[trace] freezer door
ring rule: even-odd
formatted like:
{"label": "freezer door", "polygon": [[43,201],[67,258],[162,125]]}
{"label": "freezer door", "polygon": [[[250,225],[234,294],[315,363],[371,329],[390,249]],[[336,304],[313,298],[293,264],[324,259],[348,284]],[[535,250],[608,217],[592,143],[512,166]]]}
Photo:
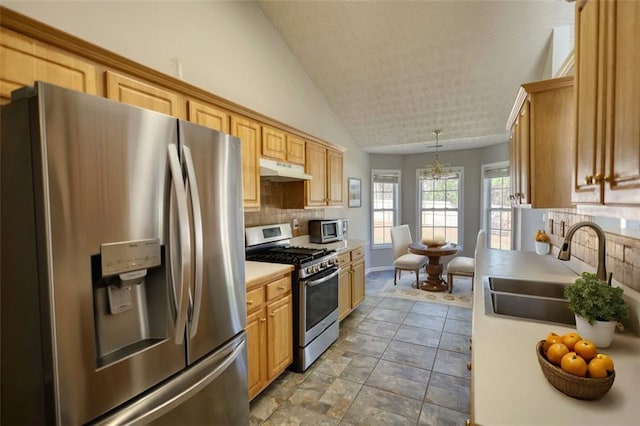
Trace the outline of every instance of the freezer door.
{"label": "freezer door", "polygon": [[179,133],[183,166],[186,171],[187,186],[192,212],[194,280],[191,287],[191,304],[188,334],[188,362],[192,363],[205,356],[243,330],[246,323],[243,223],[241,147],[238,138],[187,122],[179,121]]}
{"label": "freezer door", "polygon": [[144,395],[95,422],[95,425],[149,424],[156,426],[164,425],[169,426],[232,425],[245,426],[249,424],[249,410],[246,353],[246,334],[244,332],[213,353],[197,362],[181,373]]}
{"label": "freezer door", "polygon": [[[171,308],[166,238],[169,178],[167,162],[167,146],[177,142],[177,121],[167,116],[38,82],[38,97],[29,100],[32,106],[32,164],[15,164],[16,175],[33,167],[33,186],[21,185],[21,180],[14,181],[16,191],[31,192],[35,201],[35,224],[17,220],[13,225],[26,241],[31,241],[38,253],[37,262],[12,265],[16,272],[38,268],[39,282],[2,282],[3,286],[14,286],[16,290],[10,297],[40,299],[42,312],[25,312],[19,321],[35,323],[19,325],[27,332],[38,329],[42,336],[43,348],[40,362],[44,365],[43,389],[35,391],[46,393],[46,404],[54,407],[46,423],[84,424],[125,402],[183,369],[186,365],[184,345],[175,345],[175,315]],[[147,265],[144,277],[124,271],[129,266],[136,270],[138,259]],[[32,352],[21,355],[35,360],[39,354]],[[3,381],[10,379],[4,373],[12,370],[3,364]],[[108,270],[125,272],[112,274]]]}

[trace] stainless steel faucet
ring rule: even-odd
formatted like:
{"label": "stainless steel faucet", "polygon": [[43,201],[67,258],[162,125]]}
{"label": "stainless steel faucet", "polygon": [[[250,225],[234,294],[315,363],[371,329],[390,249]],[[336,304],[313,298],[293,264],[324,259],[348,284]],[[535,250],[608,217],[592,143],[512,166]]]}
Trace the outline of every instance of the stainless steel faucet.
{"label": "stainless steel faucet", "polygon": [[600,226],[592,222],[586,221],[581,221],[570,227],[566,235],[558,255],[558,259],[565,261],[570,260],[571,252],[571,241],[574,234],[578,229],[586,226],[592,229],[596,232],[598,239],[598,262],[596,275],[599,280],[604,281],[611,285],[611,275],[607,276],[605,264],[605,252],[606,240],[604,232]]}

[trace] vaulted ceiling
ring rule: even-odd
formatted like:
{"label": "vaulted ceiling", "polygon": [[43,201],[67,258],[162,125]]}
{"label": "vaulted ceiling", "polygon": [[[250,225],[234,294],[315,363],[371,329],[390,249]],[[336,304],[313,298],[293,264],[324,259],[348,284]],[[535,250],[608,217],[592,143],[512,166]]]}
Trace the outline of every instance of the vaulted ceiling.
{"label": "vaulted ceiling", "polygon": [[463,149],[501,143],[507,140],[505,124],[520,84],[542,79],[548,66],[548,54],[553,28],[574,24],[574,4],[561,0],[459,1],[290,1],[264,0],[259,2],[264,12],[345,126],[356,144],[367,152],[404,154],[429,151],[436,144],[432,130],[441,128],[440,142],[443,150]]}

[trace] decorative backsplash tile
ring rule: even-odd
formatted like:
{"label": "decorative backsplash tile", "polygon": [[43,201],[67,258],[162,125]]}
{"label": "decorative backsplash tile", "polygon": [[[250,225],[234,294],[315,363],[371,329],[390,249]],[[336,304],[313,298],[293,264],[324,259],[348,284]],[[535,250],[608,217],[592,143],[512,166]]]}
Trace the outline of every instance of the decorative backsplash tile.
{"label": "decorative backsplash tile", "polygon": [[[292,225],[293,237],[308,235],[308,221],[314,219],[324,219],[324,209],[283,209],[283,199],[286,195],[281,184],[263,180],[260,185],[261,195],[261,208],[259,212],[246,212],[244,215],[245,227],[275,224],[276,223],[288,223]],[[298,219],[299,226],[298,229],[294,229],[292,223],[294,219]]]}
{"label": "decorative backsplash tile", "polygon": [[[630,287],[640,291],[640,239],[633,238],[605,231],[606,241],[605,251],[606,255],[606,269],[613,274],[614,279]],[[582,221],[594,221],[593,216],[578,214],[575,209],[556,209],[548,211],[548,218],[547,231],[554,246],[560,248],[564,239],[564,235],[573,224]],[[572,239],[571,250],[571,255],[595,268],[597,265],[597,259],[598,239],[596,233],[591,229],[586,227],[577,230]]]}

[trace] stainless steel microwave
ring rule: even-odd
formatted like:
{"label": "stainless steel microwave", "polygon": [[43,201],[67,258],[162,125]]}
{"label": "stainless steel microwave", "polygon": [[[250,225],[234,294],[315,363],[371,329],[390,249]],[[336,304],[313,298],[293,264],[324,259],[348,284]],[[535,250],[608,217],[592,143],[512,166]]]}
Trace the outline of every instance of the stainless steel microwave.
{"label": "stainless steel microwave", "polygon": [[313,243],[329,243],[338,241],[342,241],[345,237],[345,227],[346,223],[341,219],[325,219],[321,220],[309,220],[309,241]]}

